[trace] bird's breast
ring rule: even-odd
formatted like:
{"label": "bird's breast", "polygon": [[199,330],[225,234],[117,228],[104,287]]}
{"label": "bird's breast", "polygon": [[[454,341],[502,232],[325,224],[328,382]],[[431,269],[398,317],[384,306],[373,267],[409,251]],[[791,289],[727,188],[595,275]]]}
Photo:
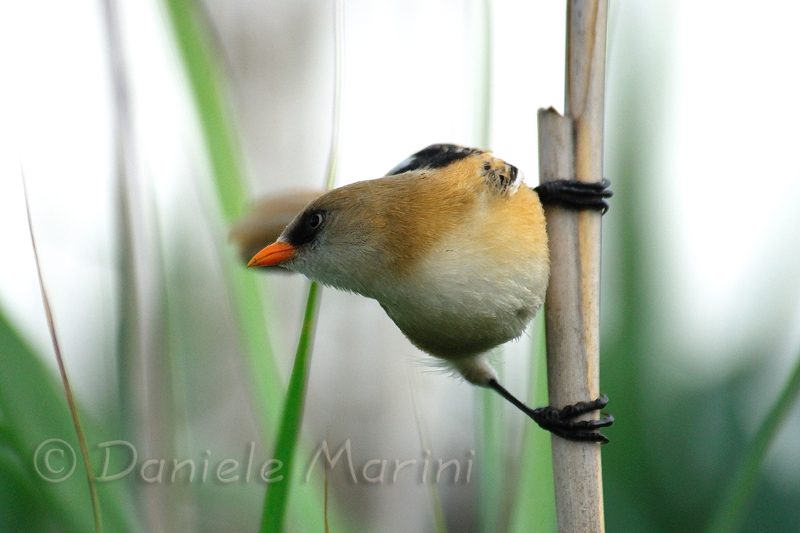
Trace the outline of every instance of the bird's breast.
{"label": "bird's breast", "polygon": [[542,212],[537,202],[532,208],[533,214],[518,213],[514,216],[504,216],[502,210],[484,217],[476,217],[447,236],[414,265],[414,269],[397,281],[385,285],[385,291],[377,298],[397,325],[416,346],[433,355],[447,359],[457,359],[481,353],[507,341],[519,337],[543,303],[549,275],[549,261],[544,219],[537,217],[537,211]]}

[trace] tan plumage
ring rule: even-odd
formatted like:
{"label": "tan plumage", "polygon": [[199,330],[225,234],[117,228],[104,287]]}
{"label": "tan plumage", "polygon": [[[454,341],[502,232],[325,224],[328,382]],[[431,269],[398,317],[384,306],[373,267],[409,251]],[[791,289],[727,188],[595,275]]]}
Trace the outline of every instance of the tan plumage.
{"label": "tan plumage", "polygon": [[520,336],[543,302],[549,274],[548,248],[543,210],[536,193],[521,183],[522,177],[514,167],[484,151],[437,144],[430,157],[422,151],[411,158],[407,172],[337,188],[311,202],[283,232],[278,240],[255,256],[249,266],[280,265],[327,285],[375,298],[412,343],[432,355],[444,359],[468,381],[485,387],[496,375],[483,356],[491,348]]}

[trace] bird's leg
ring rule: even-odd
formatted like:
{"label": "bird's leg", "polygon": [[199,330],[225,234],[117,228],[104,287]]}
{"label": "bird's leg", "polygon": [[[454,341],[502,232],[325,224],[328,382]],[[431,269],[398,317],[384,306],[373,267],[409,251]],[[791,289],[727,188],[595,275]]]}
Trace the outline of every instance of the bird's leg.
{"label": "bird's leg", "polygon": [[591,183],[565,179],[561,179],[543,183],[533,189],[538,193],[542,205],[559,205],[575,209],[600,209],[604,215],[609,207],[606,199],[613,195],[612,191],[607,189],[611,182],[605,178],[599,182]]}
{"label": "bird's leg", "polygon": [[611,425],[614,421],[613,416],[607,415],[597,420],[587,420],[577,421],[573,419],[583,414],[601,409],[607,405],[609,399],[605,394],[590,402],[580,402],[560,409],[549,406],[532,409],[520,401],[494,379],[490,379],[487,385],[529,416],[542,428],[564,439],[583,442],[597,442],[604,444],[610,442],[606,436],[594,430]]}

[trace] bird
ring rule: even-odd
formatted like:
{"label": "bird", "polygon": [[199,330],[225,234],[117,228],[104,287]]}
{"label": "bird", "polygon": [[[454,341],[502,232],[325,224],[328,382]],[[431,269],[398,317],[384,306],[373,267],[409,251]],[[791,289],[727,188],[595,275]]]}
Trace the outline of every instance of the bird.
{"label": "bird", "polygon": [[487,150],[451,144],[434,144],[416,152],[379,178],[352,183],[329,191],[313,200],[288,224],[276,241],[253,255],[247,267],[282,267],[325,285],[375,299],[412,344],[434,357],[471,384],[493,389],[548,431],[569,440],[608,443],[608,439],[597,430],[614,422],[611,414],[596,420],[574,420],[578,415],[602,409],[609,402],[606,396],[560,408],[549,406],[531,409],[502,386],[486,355],[493,348],[520,337],[544,303],[550,270],[546,222],[540,195],[577,208],[607,208],[604,198],[611,192],[568,180],[537,192],[525,184],[523,173]]}

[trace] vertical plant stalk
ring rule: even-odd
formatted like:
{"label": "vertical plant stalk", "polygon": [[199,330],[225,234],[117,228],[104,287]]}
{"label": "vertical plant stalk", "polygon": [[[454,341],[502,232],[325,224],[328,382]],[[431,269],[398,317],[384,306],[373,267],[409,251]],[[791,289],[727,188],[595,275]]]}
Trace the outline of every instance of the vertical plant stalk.
{"label": "vertical plant stalk", "polygon": [[[546,299],[546,322],[549,404],[559,407],[599,397],[599,293],[601,237],[601,213],[593,210],[575,211],[548,205],[545,209],[551,257],[551,276]],[[561,179],[575,179],[586,182],[597,182],[603,179],[603,134],[607,0],[569,0],[568,7],[566,90],[565,117],[551,108],[539,111],[540,183]],[[603,532],[604,522],[600,444],[572,442],[553,436],[552,449],[558,532]]]}
{"label": "vertical plant stalk", "polygon": [[76,433],[83,462],[87,475],[88,485],[93,513],[95,531],[99,533],[103,531],[100,505],[96,486],[96,482],[91,465],[86,438],[72,390],[67,374],[62,355],[47,292],[44,283],[35,239],[32,224],[27,192],[27,187],[24,187],[26,208],[28,225],[43,305],[50,335],[68,406]]}
{"label": "vertical plant stalk", "polygon": [[273,457],[280,462],[283,479],[269,487],[266,493],[260,532],[265,533],[283,533],[288,500],[294,473],[294,458],[302,422],[311,357],[311,352],[318,305],[318,284],[313,281],[310,285],[303,323],[285,401],[283,414]]}

